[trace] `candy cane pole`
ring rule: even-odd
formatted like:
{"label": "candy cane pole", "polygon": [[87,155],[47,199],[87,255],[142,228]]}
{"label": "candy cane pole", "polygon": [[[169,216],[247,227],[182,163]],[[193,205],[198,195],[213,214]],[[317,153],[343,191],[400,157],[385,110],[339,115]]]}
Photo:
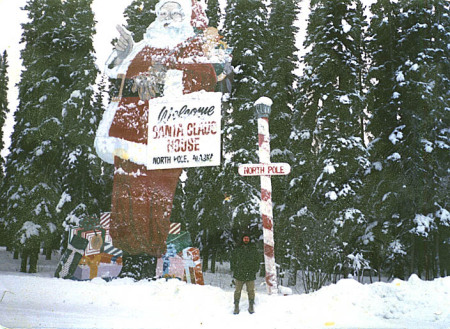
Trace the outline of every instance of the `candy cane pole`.
{"label": "candy cane pole", "polygon": [[[265,270],[266,274],[265,278],[269,295],[270,294],[277,293],[277,278],[274,253],[273,215],[271,176],[269,175],[261,175],[261,198],[260,209],[262,217],[263,227],[264,250]],[[261,97],[255,104],[258,120],[259,159],[262,164],[270,164],[270,145],[269,122],[268,118],[270,113],[272,102],[268,97]]]}

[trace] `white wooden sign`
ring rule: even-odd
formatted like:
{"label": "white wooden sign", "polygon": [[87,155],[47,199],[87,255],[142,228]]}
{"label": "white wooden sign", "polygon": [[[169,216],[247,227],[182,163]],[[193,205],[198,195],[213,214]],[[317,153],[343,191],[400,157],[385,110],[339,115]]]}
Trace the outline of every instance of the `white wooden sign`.
{"label": "white wooden sign", "polygon": [[266,164],[260,163],[258,164],[245,164],[239,166],[238,171],[241,176],[262,176],[283,175],[289,175],[291,168],[288,163],[270,163]]}
{"label": "white wooden sign", "polygon": [[220,165],[221,135],[221,93],[200,91],[190,94],[178,96],[174,98],[168,97],[156,98],[149,101],[148,139],[147,153],[148,158],[147,165],[148,170],[160,169],[215,166]]}

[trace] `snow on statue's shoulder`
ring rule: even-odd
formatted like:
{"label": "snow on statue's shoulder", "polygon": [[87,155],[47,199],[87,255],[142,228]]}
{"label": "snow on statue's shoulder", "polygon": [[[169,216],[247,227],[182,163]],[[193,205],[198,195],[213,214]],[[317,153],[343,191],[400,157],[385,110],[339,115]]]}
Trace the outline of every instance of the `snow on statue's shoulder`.
{"label": "snow on statue's shoulder", "polygon": [[270,98],[266,97],[260,97],[254,104],[254,105],[258,105],[260,104],[270,106],[272,106],[273,102]]}

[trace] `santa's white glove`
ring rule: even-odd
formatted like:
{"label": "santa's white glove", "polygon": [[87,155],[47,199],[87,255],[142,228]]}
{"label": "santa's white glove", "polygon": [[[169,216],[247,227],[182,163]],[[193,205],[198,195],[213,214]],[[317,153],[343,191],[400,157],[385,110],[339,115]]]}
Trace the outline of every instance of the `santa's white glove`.
{"label": "santa's white glove", "polygon": [[163,91],[164,82],[167,70],[166,67],[160,64],[155,64],[150,67],[148,72],[143,73],[139,75],[134,78],[134,83],[132,87],[132,92],[138,92],[140,99],[145,100],[149,100],[160,95]]}

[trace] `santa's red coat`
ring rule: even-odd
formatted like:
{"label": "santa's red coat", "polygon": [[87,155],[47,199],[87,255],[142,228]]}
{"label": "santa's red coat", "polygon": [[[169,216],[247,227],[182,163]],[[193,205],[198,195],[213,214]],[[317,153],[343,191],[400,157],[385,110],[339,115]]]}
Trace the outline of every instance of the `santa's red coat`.
{"label": "santa's red coat", "polygon": [[[111,235],[113,239],[114,246],[134,255],[143,253],[158,257],[166,252],[166,241],[168,234],[174,194],[182,169],[148,170],[143,166],[115,156],[115,168],[112,201],[112,208]],[[186,94],[202,90],[214,91],[216,83],[216,75],[212,64],[195,62],[202,54],[200,39],[194,39],[174,49],[159,49],[148,47],[143,48],[135,57],[128,68],[126,78],[131,79],[142,73],[147,72],[152,63],[158,63],[164,65],[169,70],[183,70],[183,93]],[[116,137],[132,142],[147,144],[148,138],[148,115],[156,115],[149,106],[149,102],[141,100],[137,97],[123,97],[120,102],[113,121],[109,131],[109,136]]]}

